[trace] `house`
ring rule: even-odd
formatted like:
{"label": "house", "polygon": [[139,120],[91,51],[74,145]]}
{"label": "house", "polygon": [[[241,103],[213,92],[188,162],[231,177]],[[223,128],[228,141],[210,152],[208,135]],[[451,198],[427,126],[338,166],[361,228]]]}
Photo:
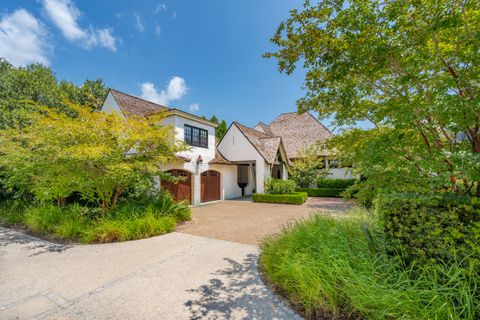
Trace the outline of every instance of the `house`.
{"label": "house", "polygon": [[233,122],[220,142],[216,145],[215,136],[216,124],[197,116],[175,108],[170,108],[110,88],[101,110],[105,112],[117,112],[125,117],[132,116],[147,116],[160,112],[166,112],[161,124],[174,126],[176,141],[183,141],[190,146],[189,150],[177,153],[177,160],[162,167],[163,170],[186,178],[177,184],[161,181],[161,187],[170,190],[176,200],[187,200],[194,205],[212,201],[235,198],[257,192],[264,193],[264,182],[271,177],[286,179],[288,175],[288,167],[298,156],[300,140],[306,143],[330,137],[331,133],[308,113],[301,115],[294,113],[281,115],[269,125],[262,124],[252,129],[237,122]]}
{"label": "house", "polygon": [[[256,125],[253,129],[273,136],[280,136],[283,141],[289,161],[292,163],[296,160],[302,157],[302,152],[305,148],[326,140],[333,136],[330,130],[318,121],[311,113],[307,112],[300,114],[296,112],[290,112],[281,114],[268,125],[261,122]],[[324,150],[319,149],[318,157],[325,160],[325,166],[328,170],[327,178],[348,179],[353,178],[352,172],[350,168],[340,168],[337,160]]]}

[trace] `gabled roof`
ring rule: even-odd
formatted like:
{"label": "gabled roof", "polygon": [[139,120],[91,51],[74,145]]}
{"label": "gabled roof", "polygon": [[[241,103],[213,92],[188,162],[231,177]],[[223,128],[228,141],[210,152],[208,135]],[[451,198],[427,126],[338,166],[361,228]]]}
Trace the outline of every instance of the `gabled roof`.
{"label": "gabled roof", "polygon": [[285,147],[288,159],[297,158],[302,149],[307,146],[313,145],[319,142],[324,141],[331,137],[332,133],[316,119],[313,115],[308,112],[299,115],[297,112],[291,112],[289,113],[284,113],[279,116],[269,125],[267,127],[271,134],[282,137],[283,143]]}
{"label": "gabled roof", "polygon": [[177,115],[207,124],[214,127],[219,126],[217,124],[193,114],[174,108],[170,108],[132,95],[124,93],[114,89],[109,88],[109,91],[112,95],[115,100],[120,108],[122,112],[126,116],[134,116],[147,117],[156,113],[163,112],[167,112],[167,115]]}
{"label": "gabled roof", "polygon": [[260,154],[264,158],[266,162],[271,164],[274,163],[277,152],[280,147],[283,147],[282,138],[279,136],[272,136],[248,127],[244,126],[237,122],[232,123],[240,130],[247,139]]}
{"label": "gabled roof", "polygon": [[264,133],[269,135],[273,135],[272,134],[268,127],[269,126],[262,122],[259,122],[253,129]]}
{"label": "gabled roof", "polygon": [[113,89],[109,89],[109,91],[112,95],[115,100],[123,113],[127,116],[140,116],[145,117],[158,112],[166,111],[170,109],[162,105],[145,100]]}

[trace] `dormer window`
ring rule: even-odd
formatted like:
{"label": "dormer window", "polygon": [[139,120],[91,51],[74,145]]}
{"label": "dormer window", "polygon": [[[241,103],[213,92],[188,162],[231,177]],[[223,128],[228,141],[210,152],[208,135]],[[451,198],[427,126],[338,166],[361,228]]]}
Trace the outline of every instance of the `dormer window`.
{"label": "dormer window", "polygon": [[208,131],[204,129],[199,128],[185,124],[184,127],[184,141],[189,145],[197,147],[208,148]]}

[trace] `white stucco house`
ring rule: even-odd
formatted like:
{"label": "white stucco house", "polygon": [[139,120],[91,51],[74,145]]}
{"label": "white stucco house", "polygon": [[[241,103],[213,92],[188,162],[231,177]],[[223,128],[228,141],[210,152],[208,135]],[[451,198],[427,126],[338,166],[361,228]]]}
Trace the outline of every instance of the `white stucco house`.
{"label": "white stucco house", "polygon": [[[175,140],[183,141],[190,146],[190,150],[178,154],[177,160],[163,167],[162,170],[169,171],[176,176],[185,176],[185,180],[177,184],[166,182],[161,182],[161,187],[170,190],[177,200],[189,200],[193,205],[212,201],[236,198],[256,192],[263,193],[265,180],[271,177],[284,179],[288,177],[288,168],[299,152],[299,138],[306,139],[306,143],[310,143],[311,139],[323,139],[332,134],[312,116],[308,113],[301,115],[295,113],[283,114],[269,125],[261,123],[254,128],[250,128],[242,125],[237,122],[232,123],[222,140],[216,144],[215,135],[216,124],[195,115],[173,108],[169,108],[110,88],[101,110],[105,112],[117,112],[126,117],[130,115],[141,116],[147,116],[159,112],[165,112],[166,116],[163,120],[163,125],[172,125],[175,130]],[[298,132],[303,130],[303,136],[298,136]],[[308,129],[312,124],[314,129]],[[321,126],[322,130],[318,131]]]}

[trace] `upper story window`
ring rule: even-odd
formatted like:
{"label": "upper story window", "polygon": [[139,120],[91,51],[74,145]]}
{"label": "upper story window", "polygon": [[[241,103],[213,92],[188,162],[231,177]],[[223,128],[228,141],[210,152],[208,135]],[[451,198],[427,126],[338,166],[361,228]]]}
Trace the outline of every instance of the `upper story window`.
{"label": "upper story window", "polygon": [[208,131],[204,129],[199,128],[184,124],[184,140],[188,145],[205,148],[208,148]]}

